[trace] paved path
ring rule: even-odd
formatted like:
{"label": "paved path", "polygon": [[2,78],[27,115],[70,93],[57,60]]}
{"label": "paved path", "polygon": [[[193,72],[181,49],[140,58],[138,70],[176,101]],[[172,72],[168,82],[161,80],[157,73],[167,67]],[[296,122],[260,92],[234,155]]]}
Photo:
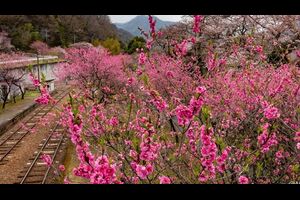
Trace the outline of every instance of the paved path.
{"label": "paved path", "polygon": [[9,123],[12,120],[16,117],[21,113],[33,106],[35,105],[34,99],[37,97],[26,97],[24,98],[26,99],[17,101],[16,105],[12,105],[6,108],[5,109],[0,115],[0,136],[1,134],[1,129],[4,128],[5,124]]}
{"label": "paved path", "polygon": [[[18,100],[16,104],[12,104],[8,105],[7,106],[4,111],[0,113],[0,137],[2,133],[6,131],[5,129],[4,131],[5,124],[9,123],[12,120],[21,113],[28,109],[36,104],[34,100],[37,97],[35,96],[25,96],[25,99],[23,100]],[[61,88],[66,86],[65,85],[64,83],[63,83],[55,83],[56,90]],[[1,107],[0,109],[2,109]]]}

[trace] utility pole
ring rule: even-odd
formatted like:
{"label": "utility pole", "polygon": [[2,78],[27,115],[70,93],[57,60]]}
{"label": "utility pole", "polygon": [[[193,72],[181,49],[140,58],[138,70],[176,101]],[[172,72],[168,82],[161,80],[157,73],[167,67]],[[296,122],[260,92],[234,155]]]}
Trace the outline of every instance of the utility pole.
{"label": "utility pole", "polygon": [[41,81],[40,78],[40,68],[39,59],[39,55],[37,52],[37,61],[38,73],[38,77],[39,83]]}
{"label": "utility pole", "polygon": [[46,39],[46,44],[48,42],[48,38],[47,40],[48,36],[48,29],[46,29],[46,37],[45,35]]}

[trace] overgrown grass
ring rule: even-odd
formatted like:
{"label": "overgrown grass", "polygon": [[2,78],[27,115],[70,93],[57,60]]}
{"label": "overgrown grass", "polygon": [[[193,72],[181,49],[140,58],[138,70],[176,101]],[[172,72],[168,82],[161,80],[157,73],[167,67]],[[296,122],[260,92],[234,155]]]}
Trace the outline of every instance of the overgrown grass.
{"label": "overgrown grass", "polygon": [[67,146],[66,155],[63,163],[65,167],[65,171],[63,175],[64,177],[59,179],[57,183],[64,183],[64,178],[67,177],[67,179],[71,181],[71,183],[87,183],[89,182],[85,179],[74,175],[73,173],[73,169],[79,165],[79,162],[76,155],[76,151],[74,145],[69,141]]}
{"label": "overgrown grass", "polygon": [[[39,91],[35,90],[36,91],[27,91],[25,95],[25,99],[27,97],[36,97],[40,94]],[[20,98],[21,100],[21,97]]]}

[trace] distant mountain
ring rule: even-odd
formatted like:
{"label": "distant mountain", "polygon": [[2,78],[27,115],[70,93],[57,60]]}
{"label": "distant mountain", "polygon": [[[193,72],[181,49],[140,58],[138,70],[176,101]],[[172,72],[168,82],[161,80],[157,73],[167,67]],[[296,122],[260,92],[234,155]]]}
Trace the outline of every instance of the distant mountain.
{"label": "distant mountain", "polygon": [[[126,23],[115,23],[115,25],[119,28],[123,29],[131,33],[132,35],[137,36],[141,36],[140,32],[138,29],[138,27],[142,28],[143,30],[147,32],[149,31],[149,27],[148,16],[143,15],[139,15],[130,21]],[[164,21],[154,16],[153,18],[156,20],[156,29],[159,30],[159,29],[176,23],[177,22]]]}
{"label": "distant mountain", "polygon": [[125,44],[126,44],[135,36],[133,35],[129,32],[121,28],[117,28],[117,37]]}

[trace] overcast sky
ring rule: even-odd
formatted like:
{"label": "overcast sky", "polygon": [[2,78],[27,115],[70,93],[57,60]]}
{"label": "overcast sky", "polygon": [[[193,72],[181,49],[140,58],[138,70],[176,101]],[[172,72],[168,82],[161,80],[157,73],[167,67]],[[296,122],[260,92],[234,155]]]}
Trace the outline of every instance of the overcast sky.
{"label": "overcast sky", "polygon": [[[138,15],[109,15],[111,19],[112,23],[122,23],[130,21],[132,19]],[[167,21],[172,21],[176,22],[181,20],[181,17],[184,15],[154,15],[157,17],[162,20]]]}

